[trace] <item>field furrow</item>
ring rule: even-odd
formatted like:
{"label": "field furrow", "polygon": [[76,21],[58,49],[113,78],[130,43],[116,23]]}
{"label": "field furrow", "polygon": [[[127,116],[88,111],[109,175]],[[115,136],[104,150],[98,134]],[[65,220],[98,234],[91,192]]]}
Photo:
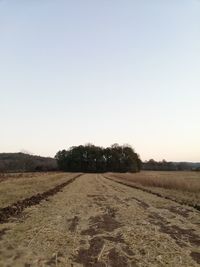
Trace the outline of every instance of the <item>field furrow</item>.
{"label": "field furrow", "polygon": [[66,181],[63,183],[59,184],[52,188],[46,191],[32,196],[16,202],[11,205],[0,209],[0,223],[4,223],[8,221],[11,217],[18,216],[22,213],[25,208],[33,206],[38,204],[42,201],[44,200],[48,200],[49,197],[53,196],[62,190],[62,188],[63,188],[74,181],[76,181],[74,180],[82,175],[80,174],[78,174],[72,177],[67,177]]}

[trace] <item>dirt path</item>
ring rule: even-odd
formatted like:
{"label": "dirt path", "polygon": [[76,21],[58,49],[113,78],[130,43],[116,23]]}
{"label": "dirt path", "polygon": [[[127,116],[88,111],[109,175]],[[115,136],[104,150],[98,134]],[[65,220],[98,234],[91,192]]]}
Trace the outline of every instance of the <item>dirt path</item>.
{"label": "dirt path", "polygon": [[187,208],[172,201],[160,198],[154,195],[107,180],[101,175],[87,174],[78,178],[46,201],[42,201],[38,204],[25,209],[21,218],[17,218],[13,221],[1,224],[0,233],[0,266],[22,266],[26,267],[35,266],[41,266],[76,267],[81,266],[90,267],[101,267],[156,266],[200,266],[200,217],[199,212],[191,208]]}

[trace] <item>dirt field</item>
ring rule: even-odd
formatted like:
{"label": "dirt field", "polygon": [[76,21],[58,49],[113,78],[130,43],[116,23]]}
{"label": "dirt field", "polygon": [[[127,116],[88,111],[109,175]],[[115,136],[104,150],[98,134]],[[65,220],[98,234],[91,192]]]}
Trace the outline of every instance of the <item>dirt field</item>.
{"label": "dirt field", "polygon": [[[0,266],[21,267],[39,266],[76,267],[80,266],[93,267],[164,266],[184,267],[200,266],[200,212],[195,208],[184,205],[149,192],[119,183],[118,179],[110,174],[103,175],[97,174],[61,174],[44,175],[37,180],[37,176],[29,179],[30,183],[24,184],[25,176],[0,182]],[[12,195],[11,201],[5,194]],[[13,194],[11,194],[12,188],[13,183]]]}

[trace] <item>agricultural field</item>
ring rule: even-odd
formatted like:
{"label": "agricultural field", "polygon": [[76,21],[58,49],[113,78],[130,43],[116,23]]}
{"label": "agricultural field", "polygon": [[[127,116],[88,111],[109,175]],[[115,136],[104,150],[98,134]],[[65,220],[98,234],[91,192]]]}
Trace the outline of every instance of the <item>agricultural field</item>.
{"label": "agricultural field", "polygon": [[108,174],[106,178],[111,178],[116,181],[123,183],[150,193],[173,200],[181,204],[185,204],[200,210],[200,172],[190,171],[146,171],[141,171],[140,173],[130,174],[132,173],[122,174]]}
{"label": "agricultural field", "polygon": [[51,266],[62,267],[77,267],[81,266],[90,267],[118,267],[177,266],[184,267],[200,266],[200,213],[199,208],[200,174],[195,172],[143,172],[135,174],[110,173],[100,174],[63,173],[34,173],[3,176],[0,181],[0,267],[6,267],[10,266],[21,267]]}

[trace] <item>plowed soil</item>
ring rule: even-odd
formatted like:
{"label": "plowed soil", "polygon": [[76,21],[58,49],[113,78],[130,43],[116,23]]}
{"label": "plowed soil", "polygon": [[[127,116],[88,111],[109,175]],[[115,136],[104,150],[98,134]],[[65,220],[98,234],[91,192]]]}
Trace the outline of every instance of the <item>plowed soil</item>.
{"label": "plowed soil", "polygon": [[[141,190],[106,179],[102,174],[86,174],[82,175],[74,174],[75,179],[65,183],[62,177],[62,186],[50,189],[46,192],[40,193],[40,201],[27,203],[17,216],[10,216],[0,222],[0,266],[30,267],[34,266],[79,267],[77,266],[94,267],[167,266],[184,267],[200,266],[200,214],[198,210]],[[52,194],[45,194],[52,191]]]}

